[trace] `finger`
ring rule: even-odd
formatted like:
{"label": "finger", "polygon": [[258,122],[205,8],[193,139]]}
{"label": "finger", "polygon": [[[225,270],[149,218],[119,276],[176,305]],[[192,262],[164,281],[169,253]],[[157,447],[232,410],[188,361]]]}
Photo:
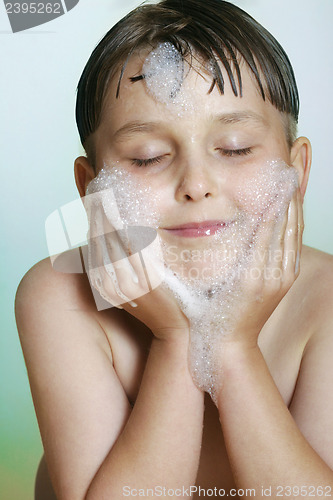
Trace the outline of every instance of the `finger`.
{"label": "finger", "polygon": [[128,266],[125,262],[127,259],[123,259],[114,263],[114,268],[116,275],[117,282],[119,285],[120,292],[127,297],[129,303],[134,299],[136,299],[149,292],[150,290],[144,271],[141,264],[139,254],[132,255],[128,259],[134,268],[139,276],[138,283],[134,283],[130,272]]}
{"label": "finger", "polygon": [[283,264],[283,268],[287,276],[294,276],[295,270],[296,258],[298,247],[298,194],[299,190],[297,189],[294,194],[289,206],[288,213],[288,221],[285,233],[284,245]]}
{"label": "finger", "polygon": [[[113,226],[113,221],[110,219],[111,213],[109,209],[108,215],[104,213],[104,233],[101,237],[101,245],[104,253],[103,257],[103,261],[107,274],[112,280],[114,287],[116,293],[123,303],[127,303],[133,307],[137,307],[137,304],[132,299],[137,297],[137,293],[133,290],[133,286],[131,287],[125,286],[125,292],[124,289],[124,284],[126,285],[128,280],[130,280],[130,284],[138,283],[138,277],[133,268],[127,254],[125,247],[127,240],[127,232],[123,229],[115,230]],[[105,211],[105,200],[103,197],[103,207]],[[117,224],[119,227],[119,220]]]}
{"label": "finger", "polygon": [[278,200],[274,199],[264,212],[261,217],[258,218],[257,224],[255,229],[253,253],[252,265],[257,266],[263,270],[267,263],[269,259],[269,252],[273,238],[274,233],[276,230],[276,226],[277,220],[276,216],[277,206],[277,201]]}
{"label": "finger", "polygon": [[129,303],[132,307],[136,307],[138,305],[130,299],[133,299],[133,294],[129,295],[123,291],[123,284],[124,280],[121,271],[124,270],[127,276],[130,276],[132,285],[134,282],[133,275],[136,276],[126,254],[119,238],[116,230],[100,237],[100,241],[103,254],[103,261],[106,273],[111,279],[116,293],[123,303]]}
{"label": "finger", "polygon": [[157,232],[155,232],[155,237],[150,244],[142,249],[140,247],[136,247],[136,253],[128,257],[131,265],[138,276],[138,282],[135,286],[130,279],[128,271],[123,264],[124,259],[114,263],[114,266],[121,289],[129,298],[138,298],[159,286],[163,280],[164,276],[164,264],[161,246]]}
{"label": "finger", "polygon": [[284,249],[284,244],[285,234],[287,226],[288,220],[288,207],[286,207],[283,218],[282,216],[277,217],[273,231],[266,265],[268,270],[267,275],[276,278],[281,278],[282,274],[282,269]]}
{"label": "finger", "polygon": [[298,275],[300,270],[300,259],[302,247],[302,240],[304,228],[303,207],[302,197],[300,192],[298,189],[298,245],[296,258],[295,269],[295,274]]}
{"label": "finger", "polygon": [[[95,237],[90,239],[90,269],[97,269],[91,273],[93,282],[99,293],[111,303],[116,306],[120,303],[127,303],[134,307],[138,306],[133,300],[147,293],[156,286],[156,279],[149,280],[147,271],[149,267],[149,274],[153,276],[152,267],[152,261],[143,259],[142,252],[130,256],[132,245],[129,228],[124,228],[119,217],[112,190],[106,190],[90,195],[93,199],[90,204],[90,233]],[[138,245],[135,241],[133,249]]]}
{"label": "finger", "polygon": [[133,283],[138,283],[139,281],[138,273],[135,270],[133,266],[131,261],[128,257],[129,255],[126,250],[123,240],[123,236],[124,230],[119,231],[113,231],[108,233],[105,237],[107,243],[108,257],[108,263],[112,263],[115,269],[119,267],[116,263],[120,262],[122,267],[126,268],[128,272],[131,277]]}
{"label": "finger", "polygon": [[127,249],[127,241],[125,237],[122,239],[119,235],[120,233],[124,233],[124,225],[121,219],[116,200],[112,188],[108,188],[94,194],[97,198],[95,203],[97,203],[103,215],[103,230],[101,236],[101,246],[103,250],[103,261],[104,265],[108,265],[108,268],[113,279],[115,279],[114,268],[113,263],[119,260],[124,260],[123,265],[127,266],[129,271],[132,275],[134,282],[138,282],[138,278],[135,273],[127,258],[128,254]]}
{"label": "finger", "polygon": [[[129,245],[126,227],[116,230],[113,224],[113,220],[110,220],[110,210],[108,211],[109,215],[104,212],[103,235],[105,239],[107,253],[105,256],[105,263],[114,263],[121,260],[124,260],[124,265],[128,266],[128,271],[131,273],[133,281],[137,283],[138,281],[138,277],[135,272],[133,268],[127,258],[129,254]],[[119,221],[117,221],[117,225],[119,225]]]}
{"label": "finger", "polygon": [[[116,257],[111,255],[110,245],[119,253],[121,247],[114,231],[104,212],[101,200],[100,193],[95,193],[89,197],[89,219],[90,225],[89,229],[88,250],[88,270],[90,279],[92,284],[98,291],[102,297],[112,304],[118,307],[119,303],[130,302],[130,299],[121,291],[114,268],[112,261]],[[131,305],[135,307],[134,301]],[[114,243],[109,241],[113,239]]]}
{"label": "finger", "polygon": [[[111,279],[113,284],[114,289],[117,295],[121,300],[121,303],[127,303],[133,307],[137,307],[137,303],[131,300],[132,297],[125,294],[122,290],[121,284],[124,280],[121,280],[121,275],[119,271],[117,273],[112,263],[111,263],[104,266],[105,270],[107,274]],[[128,268],[127,266],[126,273],[128,273]],[[119,273],[120,275],[120,281],[119,278]]]}
{"label": "finger", "polygon": [[88,247],[88,260],[86,268],[91,285],[95,288],[101,297],[112,305],[120,309],[123,309],[120,305],[123,301],[116,295],[113,282],[106,272],[104,264],[101,257],[102,252],[100,246],[96,244],[96,239],[89,240]]}
{"label": "finger", "polygon": [[102,281],[102,277],[101,270],[103,266],[103,251],[101,247],[100,240],[100,236],[103,232],[103,215],[99,209],[95,207],[89,218],[90,222],[88,237],[88,257],[87,270],[91,284],[101,293]]}
{"label": "finger", "polygon": [[[129,256],[128,259],[138,278],[135,294],[141,291],[139,296],[157,287],[162,282],[164,274],[164,263],[160,240],[158,233],[153,228],[143,227],[131,227],[128,232],[129,244],[134,254]],[[127,290],[126,285],[129,280],[121,260],[114,263],[119,282],[122,287],[123,281],[125,286],[124,290]]]}
{"label": "finger", "polygon": [[109,275],[107,274],[104,265],[103,267],[92,270],[91,274],[97,274],[100,278],[94,285],[101,297],[113,306],[119,309],[124,309],[121,305],[125,301],[119,297],[116,293],[115,289],[114,284]]}
{"label": "finger", "polygon": [[156,288],[161,284],[164,279],[165,275],[165,266],[161,242],[159,235],[156,232],[156,236],[149,246],[146,247],[141,251],[140,256],[147,280],[151,289],[152,290]]}

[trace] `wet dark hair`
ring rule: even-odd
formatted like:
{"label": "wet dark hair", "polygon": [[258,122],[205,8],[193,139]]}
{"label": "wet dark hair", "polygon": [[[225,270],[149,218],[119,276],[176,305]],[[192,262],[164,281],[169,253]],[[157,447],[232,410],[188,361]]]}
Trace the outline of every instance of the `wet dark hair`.
{"label": "wet dark hair", "polygon": [[229,2],[217,0],[163,0],[155,4],[144,4],[134,10],[115,25],[104,37],[93,51],[80,78],[77,91],[76,119],[81,141],[91,162],[94,163],[93,145],[89,139],[99,126],[104,101],[109,83],[116,73],[120,71],[117,92],[118,97],[121,82],[127,62],[137,50],[147,47],[156,47],[159,43],[170,42],[185,59],[200,59],[213,65],[213,81],[210,92],[216,84],[220,93],[224,93],[226,75],[235,96],[242,96],[242,79],[239,61],[244,60],[253,75],[262,98],[267,99],[281,112],[289,118],[286,128],[287,138],[290,147],[295,139],[299,110],[299,98],[294,73],[288,57],[282,47],[272,35],[247,13]]}

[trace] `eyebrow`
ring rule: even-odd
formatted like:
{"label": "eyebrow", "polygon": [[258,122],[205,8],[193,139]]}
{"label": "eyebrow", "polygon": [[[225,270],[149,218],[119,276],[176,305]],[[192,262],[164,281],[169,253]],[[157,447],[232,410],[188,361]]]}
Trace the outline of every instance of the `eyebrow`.
{"label": "eyebrow", "polygon": [[[226,125],[231,125],[243,122],[255,122],[259,125],[264,126],[268,126],[268,123],[263,116],[252,111],[238,111],[240,112],[225,113],[218,115],[212,115],[210,120],[214,123],[218,123]],[[160,122],[156,121],[148,122],[132,121],[127,123],[116,131],[113,138],[120,141],[129,136],[141,133],[148,133],[160,130],[164,125]]]}
{"label": "eyebrow", "polygon": [[160,128],[161,128],[161,124],[158,122],[148,122],[132,121],[127,123],[116,131],[114,135],[114,139],[121,140],[123,137],[132,135],[138,133],[145,133],[155,131]]}
{"label": "eyebrow", "polygon": [[268,126],[267,120],[261,115],[253,111],[240,111],[228,113],[224,113],[219,115],[213,115],[212,118],[213,121],[228,125],[236,124],[243,122],[255,122],[259,125]]}

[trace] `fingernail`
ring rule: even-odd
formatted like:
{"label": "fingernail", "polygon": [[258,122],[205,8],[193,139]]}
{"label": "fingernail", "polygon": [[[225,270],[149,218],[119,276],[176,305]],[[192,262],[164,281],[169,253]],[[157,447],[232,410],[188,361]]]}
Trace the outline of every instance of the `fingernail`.
{"label": "fingernail", "polygon": [[137,303],[136,303],[132,301],[127,302],[134,308],[138,307],[137,306]]}
{"label": "fingernail", "polygon": [[300,259],[300,253],[301,252],[297,251],[296,259],[295,268],[295,273],[296,275],[299,271]]}
{"label": "fingernail", "polygon": [[140,283],[138,277],[131,264],[129,260],[127,259],[126,258],[126,262],[128,269],[132,276],[132,281],[136,284]]}

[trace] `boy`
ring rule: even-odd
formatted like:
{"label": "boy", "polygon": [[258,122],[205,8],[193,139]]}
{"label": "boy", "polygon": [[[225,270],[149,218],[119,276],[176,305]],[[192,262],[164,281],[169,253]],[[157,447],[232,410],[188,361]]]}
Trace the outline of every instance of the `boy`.
{"label": "boy", "polygon": [[[93,52],[78,86],[77,119],[80,135],[88,156],[75,161],[76,183],[82,197],[103,170],[121,172],[130,182],[120,186],[124,197],[127,185],[133,198],[144,189],[154,201],[158,235],[168,251],[173,245],[177,256],[212,248],[213,233],[227,234],[242,246],[252,245],[263,250],[265,258],[250,263],[259,270],[260,279],[246,276],[232,298],[238,307],[228,334],[219,336],[216,346],[218,373],[214,372],[214,401],[195,384],[188,368],[191,323],[173,292],[162,285],[142,295],[142,275],[135,255],[129,258],[138,279],[129,278],[129,270],[114,263],[115,278],[103,273],[98,290],[113,304],[123,306],[97,312],[87,275],[56,273],[48,259],[35,266],[22,281],[17,294],[17,321],[45,451],[35,492],[38,499],[51,498],[45,462],[58,500],[120,498],[127,496],[183,498],[204,496],[309,497],[332,496],[333,436],[332,421],[333,401],[329,396],[332,382],[332,257],[304,247],[298,264],[303,226],[302,207],[311,161],[311,148],[307,138],[296,138],[298,94],[290,62],[278,43],[248,15],[228,2],[207,0],[204,5],[198,0],[164,0],[155,5],[146,5],[132,12],[110,31]],[[283,215],[271,211],[281,194],[278,190],[269,204],[254,214],[251,194],[246,198],[242,188],[259,184],[272,161],[277,159],[297,172],[298,185],[285,203]],[[249,214],[255,222],[251,236],[241,224]],[[271,247],[283,257],[272,264],[268,255]],[[272,276],[261,272],[274,266],[280,272]],[[158,91],[167,80],[167,97]]]}

